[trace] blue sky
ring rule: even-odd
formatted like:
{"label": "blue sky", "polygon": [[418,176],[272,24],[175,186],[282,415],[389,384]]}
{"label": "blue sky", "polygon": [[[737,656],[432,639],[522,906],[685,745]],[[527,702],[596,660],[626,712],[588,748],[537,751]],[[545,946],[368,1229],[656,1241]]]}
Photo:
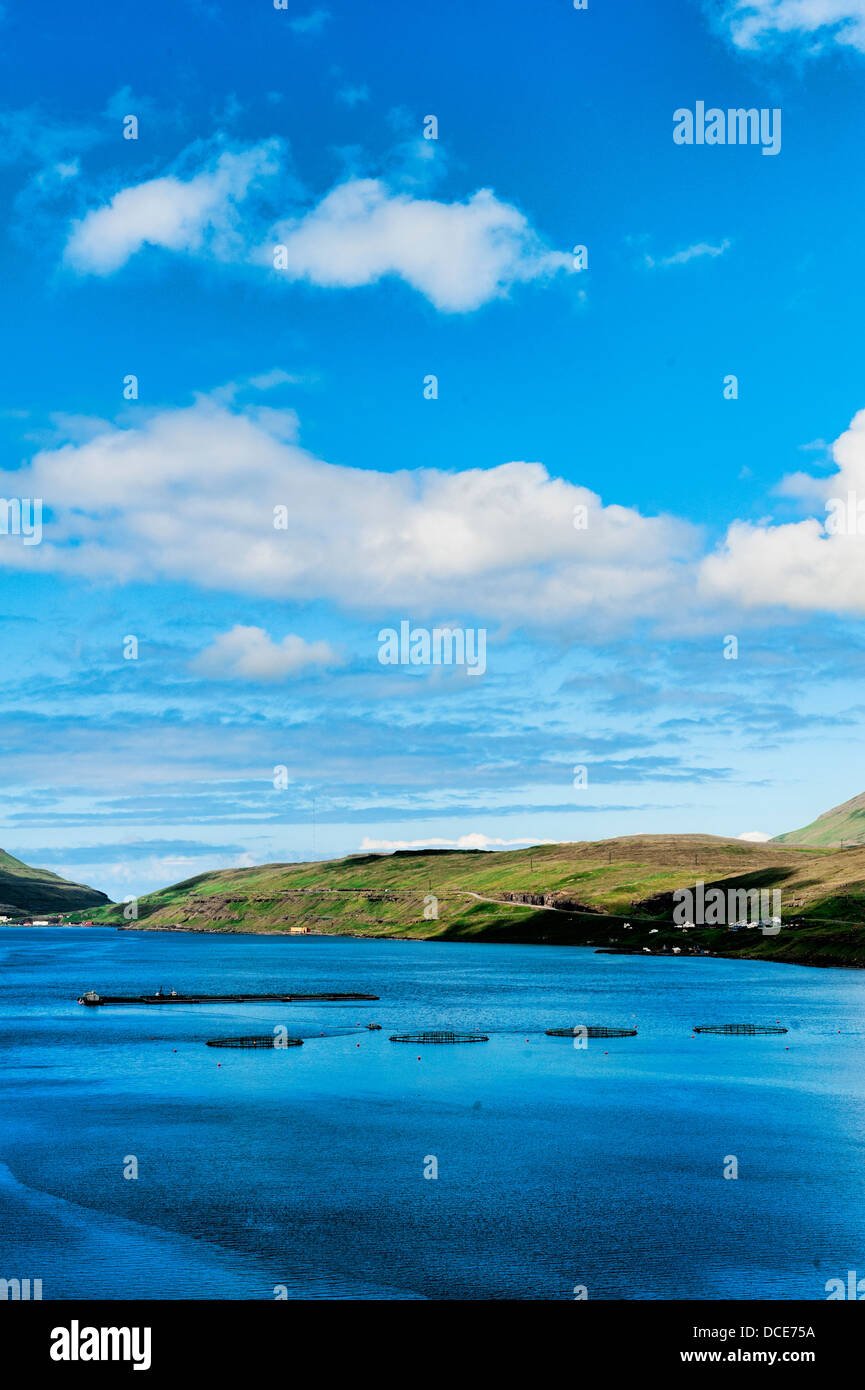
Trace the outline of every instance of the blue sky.
{"label": "blue sky", "polygon": [[[513,844],[664,830],[780,834],[863,789],[865,542],[826,529],[828,499],[865,496],[861,151],[865,146],[865,2],[802,9],[790,0],[656,6],[441,2],[430,11],[397,3],[168,3],[121,9],[95,0],[85,28],[66,5],[4,7],[0,133],[5,360],[0,416],[0,497],[43,499],[42,543],[0,532],[0,740],[4,849],[124,897],[214,867],[335,855],[405,843]],[[487,632],[486,668],[382,666],[377,634],[404,621]],[[674,144],[674,111],[705,106],[781,110],[782,149]]]}

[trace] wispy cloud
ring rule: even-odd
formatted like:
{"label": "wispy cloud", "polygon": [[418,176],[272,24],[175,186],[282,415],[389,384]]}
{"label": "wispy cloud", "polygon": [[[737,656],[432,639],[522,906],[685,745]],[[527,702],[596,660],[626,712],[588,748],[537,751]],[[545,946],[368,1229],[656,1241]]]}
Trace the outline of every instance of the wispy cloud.
{"label": "wispy cloud", "polygon": [[301,34],[318,34],[331,18],[330,12],[321,8],[318,8],[295,18],[288,23],[293,32]]}
{"label": "wispy cloud", "polygon": [[491,837],[479,832],[470,832],[460,836],[456,839],[430,838],[409,841],[363,838],[358,852],[387,853],[401,850],[431,848],[481,849],[481,850],[543,844],[560,843],[552,840],[535,840],[530,837],[507,839]]}
{"label": "wispy cloud", "polygon": [[368,101],[370,96],[369,87],[365,84],[358,84],[354,85],[348,85],[342,88],[337,91],[337,98],[347,106],[352,107],[360,103]]}
{"label": "wispy cloud", "polygon": [[722,256],[729,248],[731,244],[729,240],[725,239],[719,245],[703,242],[693,244],[667,256],[656,258],[647,253],[644,258],[644,264],[650,268],[667,268],[686,264],[694,260],[706,257],[715,258]]}

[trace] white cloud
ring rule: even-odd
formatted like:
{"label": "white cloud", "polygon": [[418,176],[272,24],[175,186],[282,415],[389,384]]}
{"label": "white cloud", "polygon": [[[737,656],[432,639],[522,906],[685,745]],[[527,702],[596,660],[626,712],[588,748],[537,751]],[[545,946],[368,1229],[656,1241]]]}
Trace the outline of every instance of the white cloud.
{"label": "white cloud", "polygon": [[595,626],[684,610],[682,575],[696,548],[696,531],[670,517],[647,517],[630,507],[608,504],[585,488],[550,476],[542,464],[518,461],[452,473],[431,469],[390,472],[330,465],[293,443],[294,415],[260,408],[237,412],[207,397],[189,408],[160,411],[132,428],[109,427],[90,439],[41,450],[24,468],[0,475],[0,495],[44,498],[46,515],[42,545],[25,547],[13,536],[0,549],[0,564],[23,565],[106,581],[187,581],[209,588],[301,601],[324,599],[383,621],[482,612],[485,618],[553,625],[579,618],[581,635]]}
{"label": "white cloud", "polygon": [[465,202],[448,204],[391,192],[381,180],[353,179],[335,188],[307,215],[278,224],[273,233],[277,243],[285,248],[285,266],[279,273],[320,286],[352,287],[371,284],[388,275],[400,277],[426,296],[440,310],[463,313],[504,294],[514,283],[546,277],[572,265],[570,256],[546,248],[517,209],[498,200],[489,189],[479,190]]}
{"label": "white cloud", "polygon": [[[814,478],[807,485],[801,473],[786,480],[786,493],[813,502],[820,499],[824,504],[822,517],[812,516],[798,522],[774,524],[769,520],[755,522],[735,521],[729,528],[722,546],[701,563],[700,591],[707,599],[738,603],[747,608],[781,606],[794,610],[860,614],[865,612],[865,411],[860,411],[831,449],[838,470],[828,477]],[[835,512],[825,509],[831,498],[838,501],[842,523],[845,527],[852,499],[853,527],[832,532],[826,525]]]}
{"label": "white cloud", "polygon": [[327,641],[307,642],[297,635],[290,635],[275,643],[263,629],[253,626],[236,625],[229,632],[222,634],[191,663],[193,670],[209,678],[222,679],[239,679],[269,682],[280,681],[310,667],[327,667],[341,664],[341,657]]}
{"label": "white cloud", "polygon": [[[489,468],[383,471],[331,465],[299,445],[296,413],[252,404],[241,410],[220,396],[198,398],[193,406],[143,415],[133,428],[57,415],[54,438],[20,469],[0,473],[0,497],[43,498],[43,541],[29,546],[13,534],[0,547],[0,566],[54,571],[105,582],[186,582],[205,588],[305,603],[323,600],[381,625],[410,621],[491,622],[572,631],[576,640],[590,640],[647,619],[685,631],[716,618],[712,610],[785,608],[790,611],[865,614],[865,411],[859,413],[832,448],[836,471],[828,477],[791,474],[777,490],[815,509],[801,521],[735,520],[713,552],[701,556],[698,531],[681,518],[646,516],[549,473],[539,462],[513,461]],[[261,635],[261,663],[288,675],[293,659],[288,648]],[[835,499],[846,529],[827,526]],[[262,376],[260,385],[280,384],[282,373]]]}
{"label": "white cloud", "polygon": [[692,245],[665,257],[656,259],[647,254],[644,259],[646,265],[650,268],[668,268],[673,266],[685,264],[693,260],[705,257],[716,258],[723,255],[732,243],[726,239],[718,245],[703,242]]}
{"label": "white cloud", "polygon": [[737,837],[739,840],[756,843],[761,843],[769,841],[772,837],[767,833],[759,831],[749,831],[741,834]]}
{"label": "white cloud", "polygon": [[289,27],[296,33],[311,34],[318,33],[331,18],[330,12],[319,8],[289,21]]}
{"label": "white cloud", "polygon": [[291,374],[280,368],[275,368],[263,373],[248,378],[249,385],[258,390],[265,391],[270,390],[280,385],[297,384],[303,380],[302,376]]}
{"label": "white cloud", "polygon": [[736,47],[747,50],[758,50],[781,36],[816,37],[816,48],[832,42],[865,52],[865,0],[733,0],[722,15],[722,22]]}
{"label": "white cloud", "polygon": [[815,506],[823,502],[825,494],[825,478],[819,477],[800,471],[796,471],[783,477],[780,481],[772,490],[774,495],[795,501],[806,506]]}
{"label": "white cloud", "polygon": [[462,835],[456,839],[429,838],[410,841],[375,839],[364,837],[358,852],[367,853],[390,853],[398,850],[432,848],[480,849],[512,847],[527,845],[561,843],[553,840],[536,840],[529,837],[514,839],[503,839],[475,832]]}
{"label": "white cloud", "polygon": [[[71,224],[64,254],[65,264],[80,274],[112,275],[146,246],[211,260],[266,269],[284,281],[343,288],[371,285],[388,276],[401,278],[445,312],[466,312],[505,294],[516,283],[543,279],[574,266],[569,255],[548,249],[521,212],[483,188],[463,202],[446,203],[394,191],[381,179],[349,178],[327,193],[314,207],[271,222],[254,194],[267,183],[270,204],[291,199],[281,143],[275,139],[238,151],[223,150],[189,178],[174,172],[119,190],[112,199]],[[185,166],[196,153],[194,149],[181,158]],[[280,262],[274,271],[275,246]]]}
{"label": "white cloud", "polygon": [[65,262],[81,274],[107,275],[116,271],[146,245],[192,254],[205,254],[223,260],[246,256],[245,245],[241,231],[239,207],[253,186],[277,172],[278,141],[269,141],[237,153],[226,151],[188,181],[171,174],[120,190],[107,205],[91,211],[72,225],[65,251]]}
{"label": "white cloud", "polygon": [[368,101],[370,96],[369,87],[365,84],[358,84],[354,85],[348,85],[338,90],[337,94],[337,98],[345,104],[352,107],[359,103]]}

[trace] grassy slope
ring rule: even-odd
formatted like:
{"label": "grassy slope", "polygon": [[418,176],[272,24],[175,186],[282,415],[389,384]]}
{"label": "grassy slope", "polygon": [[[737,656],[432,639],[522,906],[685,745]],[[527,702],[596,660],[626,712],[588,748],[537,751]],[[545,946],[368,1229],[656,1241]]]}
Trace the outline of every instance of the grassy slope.
{"label": "grassy slope", "polygon": [[810,824],[800,829],[779,836],[771,843],[819,847],[835,847],[865,844],[865,793],[860,795],[824,813]]}
{"label": "grassy slope", "polygon": [[54,913],[71,911],[109,903],[106,895],[86,886],[72,883],[49,871],[29,866],[0,849],[0,910],[10,908],[27,913]]}
{"label": "grassy slope", "polygon": [[[689,932],[685,943],[736,954],[821,963],[865,965],[865,914],[865,849],[837,851],[751,843],[696,835],[628,837],[602,842],[544,846],[514,853],[426,852],[362,856],[326,863],[272,865],[204,874],[151,895],[140,902],[138,925],[146,928],[268,932],[303,924],[322,932],[399,936],[643,946],[654,921],[660,930],[650,939],[653,948],[665,942],[683,945],[682,934],[664,926],[671,916],[672,892],[700,880],[741,888],[781,888],[783,917],[805,918],[809,925],[798,928],[785,926],[777,938],[754,931]],[[93,919],[124,924],[120,905],[92,912]],[[424,897],[431,892],[438,898],[438,919],[424,919]],[[528,902],[486,902],[470,896],[472,892],[484,897],[524,896]],[[566,909],[558,912],[542,910],[543,902]],[[633,923],[631,932],[622,929],[625,917]]]}

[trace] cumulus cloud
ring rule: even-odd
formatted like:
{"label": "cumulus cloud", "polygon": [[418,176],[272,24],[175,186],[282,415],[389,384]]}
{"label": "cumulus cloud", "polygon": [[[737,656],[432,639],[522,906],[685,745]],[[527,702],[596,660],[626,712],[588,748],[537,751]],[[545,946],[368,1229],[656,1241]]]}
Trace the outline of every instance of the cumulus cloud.
{"label": "cumulus cloud", "polygon": [[326,640],[309,643],[297,635],[288,635],[279,642],[274,642],[264,629],[253,626],[235,625],[229,632],[222,634],[191,662],[192,669],[204,676],[217,679],[238,679],[269,682],[280,681],[310,667],[325,667],[341,664],[341,657]]}
{"label": "cumulus cloud", "polygon": [[831,448],[837,471],[827,477],[806,479],[809,475],[795,474],[788,478],[785,493],[812,502],[823,500],[823,515],[783,524],[736,521],[729,527],[723,544],[702,562],[699,578],[700,592],[708,598],[736,602],[747,608],[777,606],[802,611],[829,611],[844,614],[865,613],[865,411],[860,411]]}
{"label": "cumulus cloud", "polygon": [[512,847],[534,844],[548,844],[561,842],[550,840],[536,840],[526,837],[515,839],[503,839],[476,832],[472,832],[453,839],[431,838],[409,841],[363,838],[359,852],[380,853],[390,853],[398,850],[432,848],[481,849]]}
{"label": "cumulus cloud", "polygon": [[269,141],[237,153],[225,151],[207,167],[186,180],[171,174],[122,189],[106,204],[73,223],[63,256],[67,264],[82,274],[110,275],[146,245],[192,254],[205,254],[224,260],[246,255],[240,225],[240,206],[253,186],[277,172],[278,141]]}
{"label": "cumulus cloud", "polygon": [[[444,312],[466,312],[507,293],[513,285],[573,269],[570,256],[547,247],[521,211],[482,188],[463,202],[445,202],[394,191],[383,179],[347,178],[311,207],[273,221],[255,194],[266,188],[270,205],[291,201],[281,142],[274,139],[240,150],[224,150],[188,177],[174,172],[121,189],[106,203],[72,222],[64,252],[65,265],[80,274],[111,275],[147,246],[192,256],[271,271],[288,284],[300,281],[323,288],[369,286],[388,276],[404,280]],[[186,165],[197,153],[192,150],[181,161]]]}
{"label": "cumulus cloud", "polygon": [[832,42],[865,52],[865,0],[732,0],[723,13],[722,22],[734,44],[743,50],[757,50],[783,37],[798,37],[816,41],[816,47],[822,47]]}
{"label": "cumulus cloud", "polygon": [[517,282],[543,278],[572,265],[569,255],[547,249],[519,210],[497,199],[492,190],[481,189],[464,202],[444,203],[393,192],[379,179],[352,179],[335,188],[304,216],[277,224],[273,232],[279,247],[278,264],[281,274],[319,286],[353,287],[371,284],[386,276],[397,276],[421,292],[440,310],[464,313],[506,293]]}
{"label": "cumulus cloud", "polygon": [[[516,460],[488,468],[383,471],[330,464],[300,447],[298,418],[292,410],[235,405],[231,392],[198,398],[193,406],[154,412],[131,427],[56,416],[54,437],[22,468],[0,474],[0,497],[43,498],[42,544],[34,545],[11,533],[0,548],[0,566],[31,568],[108,582],[185,582],[209,589],[305,603],[324,600],[382,626],[403,620],[458,623],[470,617],[549,630],[570,628],[589,641],[644,619],[684,629],[709,621],[721,608],[865,613],[865,411],[860,412],[832,448],[835,470],[830,476],[792,474],[775,489],[812,512],[801,521],[735,520],[712,553],[701,554],[700,532],[679,517],[645,515],[550,474],[542,463]],[[276,680],[290,675],[303,650],[252,628],[225,635],[202,658],[229,676]],[[260,385],[282,384],[284,373],[262,376]]]}
{"label": "cumulus cloud", "polygon": [[757,843],[761,843],[769,841],[772,837],[767,833],[759,831],[750,831],[740,834],[737,838],[742,841]]}
{"label": "cumulus cloud", "polygon": [[486,618],[530,622],[537,627],[581,618],[582,629],[683,608],[681,569],[691,563],[697,535],[686,523],[610,503],[581,486],[551,476],[541,463],[517,461],[451,473],[435,469],[387,472],[328,464],[293,443],[294,415],[261,409],[233,410],[219,401],[201,397],[192,407],[160,411],[134,427],[105,429],[89,439],[39,451],[28,466],[0,476],[0,495],[44,498],[43,544],[25,547],[16,536],[0,549],[0,564],[24,565],[107,581],[186,581],[208,588],[300,601],[324,599],[383,621],[482,612]]}

